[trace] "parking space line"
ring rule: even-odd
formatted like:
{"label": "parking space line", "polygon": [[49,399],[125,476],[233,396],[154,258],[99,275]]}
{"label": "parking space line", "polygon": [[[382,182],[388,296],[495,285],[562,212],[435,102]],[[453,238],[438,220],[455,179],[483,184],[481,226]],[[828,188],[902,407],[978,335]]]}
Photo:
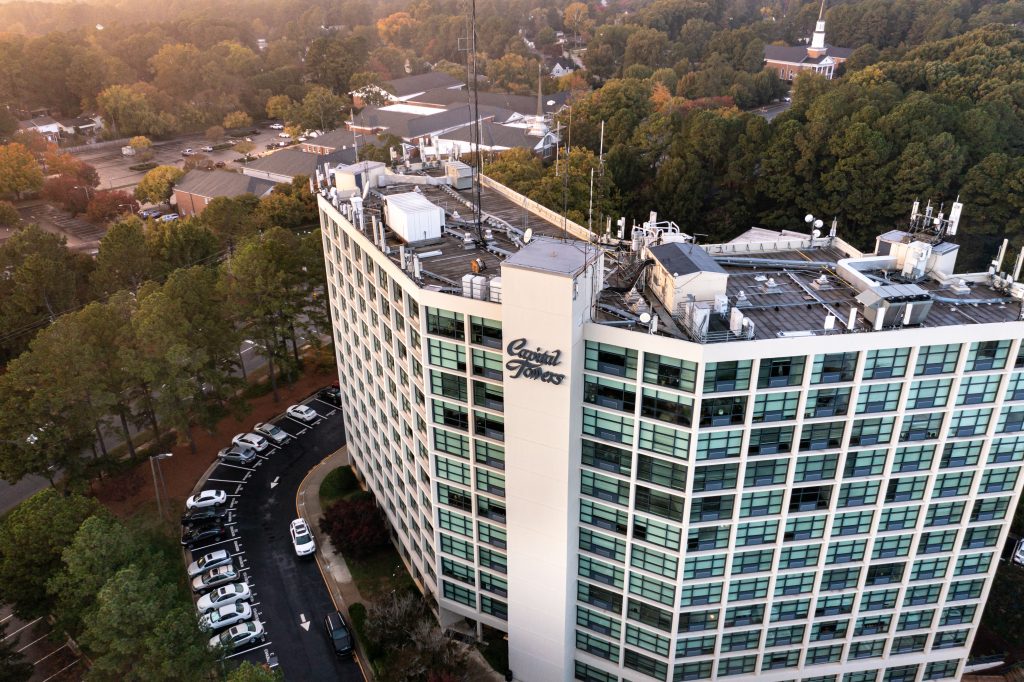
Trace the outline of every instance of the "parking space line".
{"label": "parking space line", "polygon": [[269,457],[262,455],[257,454],[256,457],[259,459],[264,461],[269,460]]}
{"label": "parking space line", "polygon": [[238,484],[244,481],[244,478],[240,480],[222,479],[208,478],[207,481],[230,483]]}
{"label": "parking space line", "polygon": [[242,555],[246,554],[244,550],[241,550],[229,555],[233,557]]}
{"label": "parking space line", "polygon": [[23,626],[17,630],[8,634],[4,637],[2,641],[5,641],[25,629],[33,625],[41,620],[41,617],[40,617]]}
{"label": "parking space line", "polygon": [[226,543],[226,542],[230,542],[235,538],[229,538],[224,540],[219,541],[205,545],[194,547],[191,551],[193,555],[197,552]]}
{"label": "parking space line", "polygon": [[224,462],[222,462],[218,465],[221,466],[239,469],[245,471],[250,472],[253,470],[249,468]]}
{"label": "parking space line", "polygon": [[66,643],[61,646],[47,654],[41,658],[33,662],[32,666],[34,666],[65,648],[69,645]]}
{"label": "parking space line", "polygon": [[329,409],[333,409],[335,407],[333,404],[323,400],[317,397],[314,397],[314,401],[315,400],[327,406],[328,406]]}
{"label": "parking space line", "polygon": [[48,636],[53,630],[36,639],[17,650],[19,653]]}
{"label": "parking space line", "polygon": [[299,432],[299,436],[306,431],[306,424],[287,415],[285,415],[285,418],[304,428]]}
{"label": "parking space line", "polygon": [[229,659],[267,647],[273,642],[267,641],[249,649],[237,652],[233,654],[224,657],[225,659]]}
{"label": "parking space line", "polygon": [[0,619],[0,623],[4,623],[8,620],[12,618],[14,614],[12,613],[2,619]]}
{"label": "parking space line", "polygon": [[66,666],[49,677],[41,682],[48,682],[58,676],[62,673],[80,662],[80,659],[76,658],[72,663]]}

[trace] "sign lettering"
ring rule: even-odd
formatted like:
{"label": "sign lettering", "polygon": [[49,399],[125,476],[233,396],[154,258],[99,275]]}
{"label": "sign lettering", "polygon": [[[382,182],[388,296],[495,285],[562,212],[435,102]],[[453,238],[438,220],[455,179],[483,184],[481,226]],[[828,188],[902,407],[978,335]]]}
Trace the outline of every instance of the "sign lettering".
{"label": "sign lettering", "polygon": [[508,360],[505,366],[511,374],[509,378],[513,379],[524,377],[556,385],[560,384],[565,379],[565,374],[553,372],[547,369],[561,364],[561,350],[545,351],[538,347],[531,350],[525,337],[508,342],[506,352],[513,358]]}

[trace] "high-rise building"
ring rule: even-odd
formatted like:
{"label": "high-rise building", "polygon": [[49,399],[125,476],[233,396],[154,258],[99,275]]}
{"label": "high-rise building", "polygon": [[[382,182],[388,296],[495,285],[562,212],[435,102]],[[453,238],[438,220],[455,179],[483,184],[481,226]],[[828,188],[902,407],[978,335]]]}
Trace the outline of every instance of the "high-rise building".
{"label": "high-rise building", "polygon": [[958,203],[949,216],[916,210],[906,228],[879,236],[872,253],[863,254],[809,217],[811,234],[753,229],[730,243],[698,246],[674,224],[656,218],[588,240],[586,230],[484,178],[481,228],[473,221],[472,192],[448,189],[441,174],[391,176],[380,164],[364,164],[335,171],[336,185],[319,202],[343,404],[353,465],[390,520],[403,557],[422,590],[436,599],[441,625],[458,630],[493,628],[507,632],[512,674],[523,682],[757,679],[769,682],[902,682],[957,679],[963,670],[1021,488],[1020,468],[1024,453],[1024,354],[1019,266],[1004,274],[1001,252],[990,273],[955,274]]}

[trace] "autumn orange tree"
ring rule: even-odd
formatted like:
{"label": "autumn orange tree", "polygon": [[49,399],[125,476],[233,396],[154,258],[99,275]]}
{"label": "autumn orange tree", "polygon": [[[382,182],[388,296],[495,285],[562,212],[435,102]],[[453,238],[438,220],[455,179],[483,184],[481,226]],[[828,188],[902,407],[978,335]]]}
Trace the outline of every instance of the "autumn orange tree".
{"label": "autumn orange tree", "polygon": [[16,142],[0,147],[0,195],[14,194],[19,200],[24,192],[37,191],[42,188],[44,178],[39,165],[30,151],[22,144]]}

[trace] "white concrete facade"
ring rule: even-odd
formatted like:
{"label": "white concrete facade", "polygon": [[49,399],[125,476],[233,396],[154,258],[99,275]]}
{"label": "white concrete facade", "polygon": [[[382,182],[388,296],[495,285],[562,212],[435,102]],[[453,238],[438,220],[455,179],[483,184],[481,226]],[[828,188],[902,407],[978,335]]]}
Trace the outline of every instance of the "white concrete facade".
{"label": "white concrete facade", "polygon": [[[969,651],[1024,481],[1019,475],[1024,445],[1024,323],[1012,322],[702,344],[595,323],[590,316],[602,264],[595,251],[568,257],[543,239],[534,242],[504,263],[500,304],[420,286],[322,198],[321,221],[346,423],[355,466],[391,521],[404,559],[424,591],[437,598],[442,625],[464,628],[463,619],[508,632],[511,672],[523,682],[760,679],[769,682],[902,682],[958,679]],[[518,376],[517,359],[537,366]],[[537,255],[547,248],[553,253],[550,265]]]}

